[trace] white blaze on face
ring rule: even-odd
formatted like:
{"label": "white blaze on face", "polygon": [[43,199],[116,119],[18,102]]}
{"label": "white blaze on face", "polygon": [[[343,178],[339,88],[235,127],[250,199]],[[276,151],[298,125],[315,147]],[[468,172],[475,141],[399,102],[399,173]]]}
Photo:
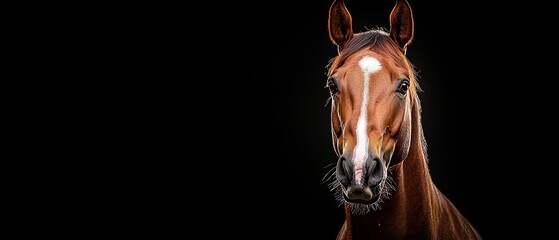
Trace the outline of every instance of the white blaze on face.
{"label": "white blaze on face", "polygon": [[382,69],[382,65],[376,58],[369,56],[364,56],[358,63],[363,73],[364,78],[364,86],[363,90],[362,103],[356,129],[356,133],[357,143],[354,149],[353,159],[356,184],[361,185],[362,172],[364,167],[364,163],[368,156],[368,145],[369,141],[367,131],[367,106],[369,99],[369,87],[370,75],[379,71]]}

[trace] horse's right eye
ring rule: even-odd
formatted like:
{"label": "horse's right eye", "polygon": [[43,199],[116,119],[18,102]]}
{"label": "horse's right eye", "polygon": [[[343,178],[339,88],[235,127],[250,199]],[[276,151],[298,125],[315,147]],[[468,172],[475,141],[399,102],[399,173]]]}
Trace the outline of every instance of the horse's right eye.
{"label": "horse's right eye", "polygon": [[331,94],[334,94],[338,92],[338,87],[334,79],[330,78],[329,78],[327,82],[327,86],[325,86],[329,89]]}

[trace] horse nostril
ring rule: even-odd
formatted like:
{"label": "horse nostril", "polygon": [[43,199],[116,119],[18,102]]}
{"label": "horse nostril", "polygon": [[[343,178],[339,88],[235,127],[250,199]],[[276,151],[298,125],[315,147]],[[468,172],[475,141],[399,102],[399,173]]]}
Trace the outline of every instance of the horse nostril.
{"label": "horse nostril", "polygon": [[351,162],[346,159],[346,158],[342,156],[338,161],[337,163],[336,170],[336,176],[338,180],[342,185],[347,186],[350,182],[352,180],[353,176],[351,173]]}
{"label": "horse nostril", "polygon": [[379,184],[382,181],[383,177],[383,166],[379,158],[377,157],[372,157],[374,158],[369,158],[366,162],[367,180],[367,184],[371,186],[375,186]]}

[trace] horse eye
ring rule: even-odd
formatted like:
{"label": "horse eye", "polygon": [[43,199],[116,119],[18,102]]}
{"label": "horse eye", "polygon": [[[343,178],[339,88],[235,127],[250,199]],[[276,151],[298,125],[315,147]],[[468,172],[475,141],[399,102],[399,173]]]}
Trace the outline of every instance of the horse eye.
{"label": "horse eye", "polygon": [[334,94],[338,92],[338,87],[334,80],[331,78],[327,80],[327,85],[326,87],[330,89],[331,94]]}
{"label": "horse eye", "polygon": [[400,85],[399,86],[397,91],[402,94],[404,94],[409,90],[410,84],[409,80],[406,79],[406,80],[401,81]]}

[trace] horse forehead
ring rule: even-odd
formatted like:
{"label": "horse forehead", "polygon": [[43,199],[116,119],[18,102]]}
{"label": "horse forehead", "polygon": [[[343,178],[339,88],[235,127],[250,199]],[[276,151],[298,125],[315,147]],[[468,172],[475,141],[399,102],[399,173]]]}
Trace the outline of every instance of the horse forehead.
{"label": "horse forehead", "polygon": [[370,49],[362,49],[347,58],[346,62],[352,65],[360,66],[360,62],[365,58],[372,59],[374,59],[381,63],[383,62],[385,57],[380,53],[377,52]]}
{"label": "horse forehead", "polygon": [[347,70],[355,73],[361,75],[364,73],[368,74],[380,74],[383,72],[389,72],[393,70],[393,65],[385,61],[386,58],[382,55],[372,51],[361,51],[349,57],[346,62],[348,67],[347,66]]}
{"label": "horse forehead", "polygon": [[363,56],[359,61],[358,64],[361,70],[365,75],[365,76],[369,76],[371,74],[378,72],[382,69],[382,65],[378,59],[372,56],[365,55],[367,56]]}

